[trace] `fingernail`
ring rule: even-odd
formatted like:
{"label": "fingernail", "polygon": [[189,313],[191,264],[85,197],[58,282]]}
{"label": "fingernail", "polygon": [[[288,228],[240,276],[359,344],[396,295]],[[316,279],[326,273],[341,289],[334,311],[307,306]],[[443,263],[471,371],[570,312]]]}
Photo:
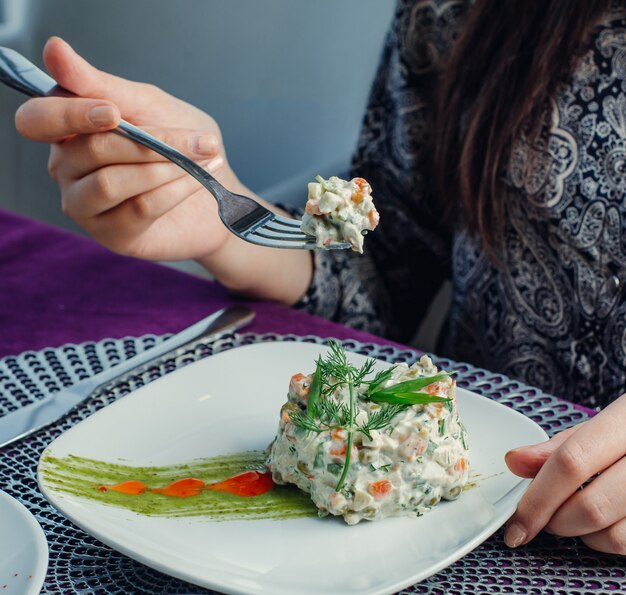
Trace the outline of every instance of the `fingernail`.
{"label": "fingernail", "polygon": [[74,50],[72,46],[64,39],[58,36],[54,35],[48,38],[48,42],[52,40],[57,40],[68,48],[73,52],[74,52]]}
{"label": "fingernail", "polygon": [[91,108],[89,114],[89,121],[96,126],[101,127],[110,126],[115,123],[116,117],[115,110],[110,106],[98,106]]}
{"label": "fingernail", "polygon": [[194,137],[192,146],[193,150],[196,154],[203,155],[210,155],[215,153],[218,149],[218,145],[217,138],[213,135],[199,135]]}
{"label": "fingernail", "polygon": [[223,165],[224,161],[223,156],[219,155],[208,162],[207,167],[206,169],[211,172],[213,172],[217,170]]}
{"label": "fingernail", "polygon": [[527,536],[525,529],[519,524],[516,522],[512,522],[506,529],[504,538],[506,545],[512,548],[515,548],[523,544]]}
{"label": "fingernail", "polygon": [[508,451],[505,455],[505,457],[509,455],[510,454],[516,454],[523,451],[529,451],[537,447],[538,447],[542,446],[543,442],[538,444],[526,445],[518,447],[515,448]]}

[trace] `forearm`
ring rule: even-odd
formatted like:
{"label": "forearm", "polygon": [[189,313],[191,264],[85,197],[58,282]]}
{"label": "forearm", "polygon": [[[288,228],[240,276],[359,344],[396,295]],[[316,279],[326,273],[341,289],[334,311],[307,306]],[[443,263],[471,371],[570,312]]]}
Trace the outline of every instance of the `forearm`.
{"label": "forearm", "polygon": [[[310,285],[313,273],[313,261],[310,250],[293,250],[265,248],[242,240],[234,235],[229,235],[228,240],[217,252],[197,258],[198,262],[213,274],[217,280],[231,291],[254,298],[272,300],[291,305],[300,300]],[[240,185],[236,192],[249,196],[270,209],[279,212],[280,210],[256,196],[248,189]]]}

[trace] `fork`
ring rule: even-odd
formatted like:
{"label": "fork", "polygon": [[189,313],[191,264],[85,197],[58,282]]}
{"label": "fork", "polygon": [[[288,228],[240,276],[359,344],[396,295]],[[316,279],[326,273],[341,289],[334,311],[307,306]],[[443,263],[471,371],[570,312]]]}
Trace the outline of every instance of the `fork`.
{"label": "fork", "polygon": [[[218,204],[218,213],[225,226],[234,234],[248,242],[267,247],[297,249],[315,249],[317,245],[314,237],[303,233],[300,228],[301,221],[285,217],[271,211],[248,197],[230,192],[203,168],[180,152],[139,128],[126,121],[121,120],[117,129],[111,131],[136,142],[154,151],[179,166],[204,186],[215,198]],[[57,85],[56,81],[17,52],[8,48],[0,47],[0,82],[31,97],[42,97],[55,93],[72,94]],[[346,249],[352,246],[346,242],[336,242],[324,247],[326,249]]]}

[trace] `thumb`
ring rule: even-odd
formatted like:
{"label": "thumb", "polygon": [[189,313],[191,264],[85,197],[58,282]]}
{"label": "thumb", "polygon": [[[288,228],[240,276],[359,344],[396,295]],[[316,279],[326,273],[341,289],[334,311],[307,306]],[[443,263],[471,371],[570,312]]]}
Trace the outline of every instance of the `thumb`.
{"label": "thumb", "polygon": [[547,441],[533,445],[520,447],[507,452],[505,456],[505,461],[510,470],[516,475],[526,478],[534,478],[551,454],[586,422],[582,422],[557,434]]}
{"label": "thumb", "polygon": [[93,66],[73,50],[69,44],[60,38],[52,36],[44,46],[43,55],[44,63],[52,76],[60,86],[81,97],[88,98],[109,100],[116,104],[125,118],[135,120],[138,113],[145,115],[154,97],[155,89],[149,85],[127,80],[99,70]]}

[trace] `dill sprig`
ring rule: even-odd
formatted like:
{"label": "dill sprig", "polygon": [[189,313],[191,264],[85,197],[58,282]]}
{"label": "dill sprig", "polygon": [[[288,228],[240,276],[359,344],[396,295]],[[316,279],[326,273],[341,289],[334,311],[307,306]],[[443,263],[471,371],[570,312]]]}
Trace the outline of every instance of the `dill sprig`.
{"label": "dill sprig", "polygon": [[296,412],[289,414],[290,420],[297,426],[312,432],[319,433],[336,429],[343,429],[349,422],[350,413],[348,407],[344,404],[332,399],[325,398],[320,400],[314,407],[308,406],[306,413]]}
{"label": "dill sprig", "polygon": [[[347,354],[341,343],[329,340],[329,353],[324,357],[318,357],[310,389],[306,412],[295,412],[290,414],[290,420],[297,427],[309,432],[320,433],[340,429],[347,431],[347,439],[345,461],[336,488],[337,492],[341,491],[345,483],[351,460],[351,453],[355,434],[359,432],[372,439],[371,432],[387,427],[396,415],[400,414],[406,407],[417,404],[424,404],[450,401],[448,399],[417,391],[433,383],[448,377],[448,373],[441,373],[431,377],[422,377],[382,388],[382,385],[392,378],[394,367],[377,372],[371,380],[366,379],[374,372],[375,360],[369,359],[359,368],[348,362]],[[381,408],[369,414],[367,421],[359,425],[356,424],[356,399],[359,398],[381,404]],[[336,398],[335,393],[347,386],[349,398],[347,406]],[[359,389],[363,386],[368,387],[359,396]]]}
{"label": "dill sprig", "polygon": [[370,431],[382,429],[389,425],[395,416],[400,413],[406,408],[406,405],[400,404],[390,404],[370,414],[367,422],[358,427],[357,429],[371,440],[372,438]]}

